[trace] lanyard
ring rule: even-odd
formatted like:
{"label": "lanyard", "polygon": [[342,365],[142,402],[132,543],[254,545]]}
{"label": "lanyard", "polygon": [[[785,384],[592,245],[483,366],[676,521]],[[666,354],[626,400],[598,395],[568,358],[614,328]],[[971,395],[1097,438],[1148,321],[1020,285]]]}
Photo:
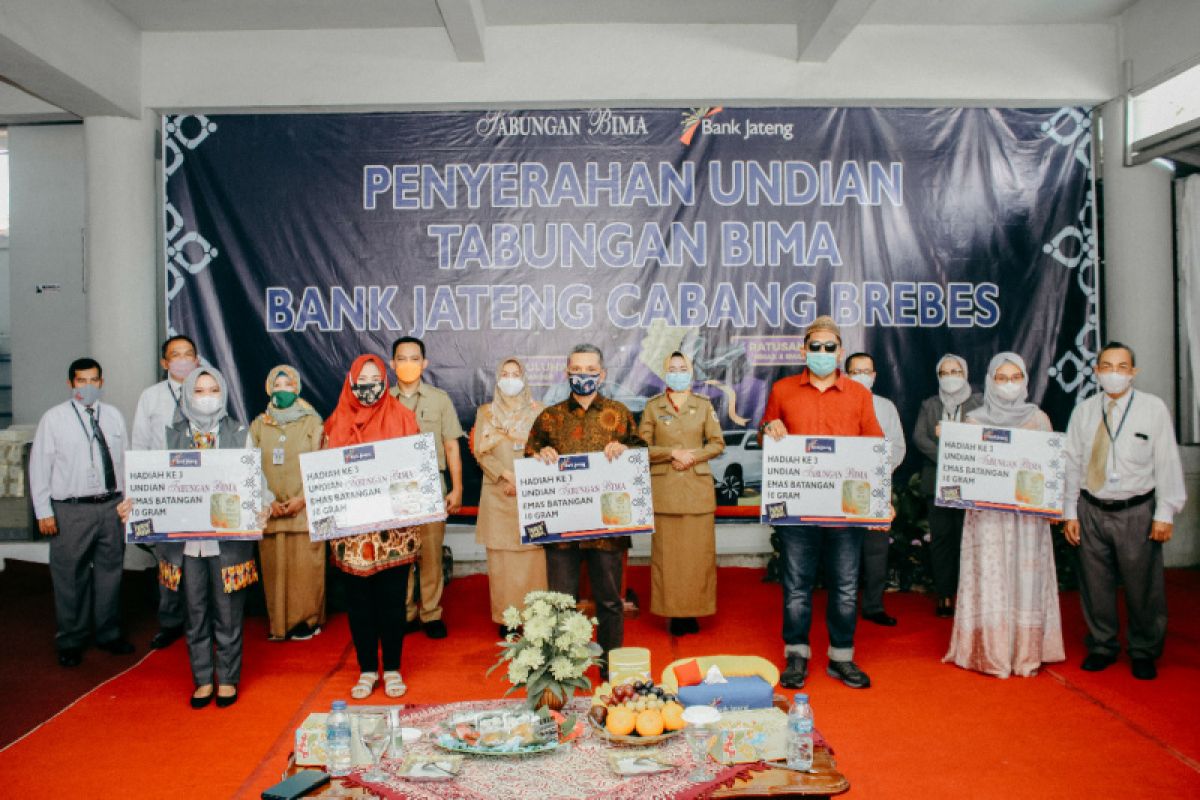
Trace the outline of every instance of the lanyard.
{"label": "lanyard", "polygon": [[[95,450],[92,446],[93,441],[98,439],[96,430],[89,431],[87,426],[79,412],[74,401],[71,406],[84,433],[88,444],[89,456],[93,469],[95,466]],[[97,409],[95,418],[97,429],[99,429],[99,410]]]}
{"label": "lanyard", "polygon": [[1115,443],[1124,427],[1131,409],[1135,393],[1131,391],[1129,401],[1118,425],[1115,435],[1110,427],[1108,419],[1108,415],[1102,408],[1102,419],[1106,432],[1109,436],[1111,445],[1115,450]]}

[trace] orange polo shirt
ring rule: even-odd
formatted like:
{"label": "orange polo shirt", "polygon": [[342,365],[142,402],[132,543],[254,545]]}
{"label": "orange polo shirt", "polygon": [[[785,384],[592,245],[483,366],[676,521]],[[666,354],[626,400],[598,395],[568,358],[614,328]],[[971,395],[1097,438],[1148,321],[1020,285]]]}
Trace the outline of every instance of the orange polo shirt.
{"label": "orange polo shirt", "polygon": [[812,385],[809,371],[805,369],[798,374],[780,380],[772,385],[763,419],[763,425],[777,419],[782,421],[790,435],[860,436],[881,437],[885,435],[876,417],[871,392],[839,370],[836,382],[823,391]]}

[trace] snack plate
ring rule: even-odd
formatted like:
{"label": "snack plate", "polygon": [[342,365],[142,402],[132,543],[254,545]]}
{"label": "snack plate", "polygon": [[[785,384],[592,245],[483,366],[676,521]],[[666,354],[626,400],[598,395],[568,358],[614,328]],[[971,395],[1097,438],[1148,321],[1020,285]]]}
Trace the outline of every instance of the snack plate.
{"label": "snack plate", "polygon": [[625,753],[609,752],[608,757],[608,763],[612,771],[618,776],[630,776],[661,773],[675,769],[679,765],[670,761],[657,751],[642,751],[637,753]]}
{"label": "snack plate", "polygon": [[458,774],[461,769],[462,755],[448,755],[432,756],[409,754],[405,759],[397,775],[405,780],[416,781],[444,781],[453,780]]}
{"label": "snack plate", "polygon": [[619,746],[632,746],[637,747],[654,745],[668,740],[682,733],[682,728],[654,736],[617,735],[610,732],[604,727],[598,724],[589,717],[589,721],[594,733],[610,743]]}
{"label": "snack plate", "polygon": [[525,745],[511,749],[503,749],[470,745],[447,734],[441,734],[435,738],[435,742],[439,747],[454,752],[475,755],[508,757],[530,755],[546,752],[556,749],[560,746],[560,742],[548,742]]}

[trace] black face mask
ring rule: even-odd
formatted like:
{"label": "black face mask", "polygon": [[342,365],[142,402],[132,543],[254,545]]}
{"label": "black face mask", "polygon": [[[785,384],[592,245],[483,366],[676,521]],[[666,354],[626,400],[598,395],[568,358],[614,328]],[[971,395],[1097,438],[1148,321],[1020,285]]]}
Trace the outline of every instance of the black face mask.
{"label": "black face mask", "polygon": [[369,406],[374,405],[382,397],[383,391],[383,383],[356,383],[351,385],[352,392],[362,405]]}

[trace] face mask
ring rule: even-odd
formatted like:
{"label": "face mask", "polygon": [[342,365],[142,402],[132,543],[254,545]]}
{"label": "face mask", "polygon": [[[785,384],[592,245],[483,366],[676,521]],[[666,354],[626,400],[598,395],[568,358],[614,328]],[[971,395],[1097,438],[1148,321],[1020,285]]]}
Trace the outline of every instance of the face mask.
{"label": "face mask", "polygon": [[1005,384],[995,384],[995,393],[1002,399],[1009,402],[1015,401],[1020,398],[1025,389],[1024,382],[1010,382]]}
{"label": "face mask", "polygon": [[281,409],[286,409],[293,405],[299,394],[289,391],[279,390],[272,393],[272,402],[275,407]]}
{"label": "face mask", "polygon": [[383,393],[383,383],[356,383],[351,386],[352,392],[361,404],[368,406],[374,405],[381,397]]}
{"label": "face mask", "polygon": [[513,397],[519,394],[523,391],[525,384],[523,379],[515,377],[500,378],[498,382],[498,387],[505,396]]}
{"label": "face mask", "polygon": [[1103,391],[1108,394],[1119,395],[1128,389],[1133,380],[1133,376],[1131,375],[1114,372],[1108,372],[1098,374],[1098,381]]}
{"label": "face mask", "polygon": [[953,394],[961,390],[966,385],[966,380],[963,376],[951,375],[938,378],[940,389],[948,394]]}
{"label": "face mask", "polygon": [[600,373],[594,373],[592,374],[570,374],[568,377],[571,392],[576,395],[583,396],[589,396],[593,394],[598,390]]}
{"label": "face mask", "polygon": [[859,383],[869,390],[871,390],[875,380],[875,376],[870,374],[858,374],[850,376],[851,379]]}
{"label": "face mask", "polygon": [[691,372],[685,373],[667,373],[666,378],[666,384],[669,389],[676,392],[681,392],[689,390],[691,386],[693,376]]}
{"label": "face mask", "polygon": [[78,402],[86,406],[91,406],[101,398],[102,394],[102,390],[100,386],[93,384],[87,384],[72,388],[72,397]]}
{"label": "face mask", "polygon": [[207,416],[215,414],[219,412],[223,405],[220,395],[205,395],[192,398],[192,405],[196,412],[202,415]]}
{"label": "face mask", "polygon": [[177,358],[168,362],[168,373],[175,381],[182,382],[198,367],[198,361],[193,358]]}
{"label": "face mask", "polygon": [[836,353],[818,352],[810,352],[806,354],[806,365],[811,372],[821,378],[825,377],[832,373],[837,367],[837,358]]}
{"label": "face mask", "polygon": [[402,383],[413,383],[420,379],[423,370],[420,362],[406,361],[394,365],[397,377]]}

